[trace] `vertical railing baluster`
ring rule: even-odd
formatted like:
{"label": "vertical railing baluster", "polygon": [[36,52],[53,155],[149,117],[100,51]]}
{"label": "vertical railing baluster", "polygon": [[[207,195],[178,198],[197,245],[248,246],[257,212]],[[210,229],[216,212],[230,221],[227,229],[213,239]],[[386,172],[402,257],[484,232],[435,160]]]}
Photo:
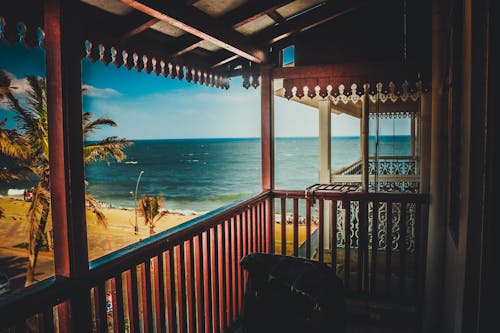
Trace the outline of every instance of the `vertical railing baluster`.
{"label": "vertical railing baluster", "polygon": [[211,247],[212,249],[212,271],[213,277],[212,282],[212,286],[213,290],[212,293],[213,313],[212,311],[213,319],[213,331],[217,332],[220,328],[219,307],[219,254],[219,247],[218,226],[212,228],[213,235]]}
{"label": "vertical railing baluster", "polygon": [[332,246],[331,253],[331,261],[332,267],[336,272],[337,270],[337,217],[337,200],[332,200],[332,204],[331,225],[331,237],[332,241],[331,246]]}
{"label": "vertical railing baluster", "polygon": [[134,308],[137,303],[136,299],[134,300],[137,294],[137,288],[134,295],[132,277],[134,274],[133,267],[131,269],[125,272],[126,281],[127,297],[127,312],[129,323],[129,328],[131,332],[138,332],[137,326],[138,314],[136,318]]}
{"label": "vertical railing baluster", "polygon": [[196,320],[196,298],[195,294],[194,263],[194,258],[193,237],[187,241],[184,242],[185,259],[186,281],[186,304],[187,310],[188,332],[195,332]]}
{"label": "vertical railing baluster", "polygon": [[251,217],[252,237],[252,252],[258,252],[257,241],[258,237],[258,233],[256,220],[256,212],[255,214],[256,208],[257,207],[253,206],[251,208]]}
{"label": "vertical railing baluster", "polygon": [[205,293],[204,297],[205,301],[205,309],[204,307],[205,315],[205,332],[211,332],[212,330],[213,315],[212,308],[212,273],[213,269],[212,262],[212,244],[211,229],[203,233],[204,235],[205,243],[203,249],[205,252],[203,264],[205,274],[204,275],[204,289]]}
{"label": "vertical railing baluster", "polygon": [[400,257],[400,280],[399,278],[400,286],[400,296],[404,296],[405,287],[406,279],[406,237],[407,231],[406,233],[407,206],[407,202],[402,200],[401,204],[400,227],[399,251]]}
{"label": "vertical railing baluster", "polygon": [[377,266],[378,234],[378,223],[379,205],[379,201],[373,201],[372,230],[372,240],[371,247],[372,245],[371,255],[371,259],[370,290],[373,295],[376,291]]}
{"label": "vertical railing baluster", "polygon": [[227,271],[226,276],[226,304],[226,327],[229,327],[232,320],[233,311],[232,304],[233,289],[232,284],[232,276],[233,278],[232,265],[233,257],[231,236],[234,222],[234,217],[233,217],[227,221],[226,238],[226,264],[225,266]]}
{"label": "vertical railing baluster", "polygon": [[239,301],[239,270],[237,265],[240,259],[239,244],[239,235],[240,213],[234,217],[234,225],[232,231],[232,269],[233,275],[232,273],[233,283],[233,313],[232,322],[235,322],[237,320],[239,313],[238,309],[239,309],[238,305]]}
{"label": "vertical railing baluster", "polygon": [[147,299],[148,295],[146,290],[145,275],[145,269],[144,264],[140,264],[138,267],[139,271],[139,273],[138,271],[140,281],[138,281],[138,286],[140,289],[140,298],[139,309],[140,307],[139,313],[140,317],[142,320],[142,328],[141,332],[148,332],[149,325],[147,313]]}
{"label": "vertical railing baluster", "polygon": [[177,286],[176,287],[177,308],[178,322],[179,326],[178,328],[180,333],[183,333],[187,331],[186,305],[185,286],[186,281],[185,276],[185,261],[183,247],[184,249],[184,244],[182,243],[174,247],[174,261],[176,278],[175,278]]}
{"label": "vertical railing baluster", "polygon": [[311,200],[307,198],[306,203],[306,257],[307,259],[311,259]]}
{"label": "vertical railing baluster", "polygon": [[276,253],[275,244],[275,225],[274,204],[274,200],[269,197],[265,201],[265,210],[264,219],[266,227],[266,253]]}
{"label": "vertical railing baluster", "polygon": [[414,291],[414,296],[421,297],[424,284],[425,264],[425,254],[421,252],[426,250],[424,238],[428,235],[425,233],[423,233],[423,228],[424,229],[422,225],[424,221],[421,221],[421,213],[422,207],[418,200],[415,204],[415,219],[414,223],[415,235],[415,243],[414,254],[415,252],[414,275],[415,282]]}
{"label": "vertical railing baluster", "polygon": [[143,289],[145,292],[143,295],[143,306],[145,313],[143,314],[145,331],[148,332],[153,332],[153,312],[152,299],[153,293],[152,295],[151,280],[151,259],[147,258],[144,263],[143,272],[143,276],[144,280],[141,281],[144,286]]}
{"label": "vertical railing baluster", "polygon": [[166,253],[166,265],[165,269],[167,273],[169,278],[167,282],[167,293],[168,325],[168,332],[177,332],[177,318],[176,295],[175,270],[174,269],[174,249],[170,248]]}
{"label": "vertical railing baluster", "polygon": [[281,198],[281,248],[281,254],[283,255],[287,255],[286,250],[286,222],[287,224],[286,217],[286,198]]}
{"label": "vertical railing baluster", "polygon": [[294,197],[293,202],[293,236],[294,234],[293,243],[293,254],[294,256],[298,256],[299,241],[298,222],[299,224],[298,218],[299,220],[299,210],[298,199]]}
{"label": "vertical railing baluster", "polygon": [[319,199],[318,208],[318,258],[319,262],[323,263],[324,261],[324,204],[325,200],[323,199]]}
{"label": "vertical railing baluster", "polygon": [[132,310],[134,326],[134,331],[139,332],[140,332],[140,328],[139,307],[138,291],[137,270],[137,266],[134,265],[131,269],[130,271],[131,277],[131,282],[132,304]]}
{"label": "vertical railing baluster", "polygon": [[237,313],[236,319],[241,315],[242,307],[242,296],[243,291],[242,274],[241,266],[239,264],[241,260],[244,255],[243,228],[244,222],[244,212],[242,212],[237,216],[236,243],[237,252],[235,264],[237,275],[236,279],[237,287],[237,309],[236,313]]}
{"label": "vertical railing baluster", "polygon": [[358,219],[358,256],[357,260],[358,266],[358,291],[362,291],[366,282],[367,266],[367,249],[368,243],[367,230],[368,226],[367,209],[368,202],[363,200],[359,200],[358,203],[359,210]]}
{"label": "vertical railing baluster", "polygon": [[165,279],[165,270],[164,266],[165,258],[165,253],[163,252],[156,257],[157,278],[157,299],[156,297],[157,303],[157,311],[156,315],[160,318],[156,321],[159,322],[157,329],[159,327],[158,331],[164,333],[162,332],[166,332],[166,328],[167,320],[166,316],[167,308],[166,310],[167,305],[166,296],[167,298],[165,287],[165,283],[167,279]]}
{"label": "vertical railing baluster", "polygon": [[[116,278],[111,278],[109,284],[110,282],[110,287],[111,299],[112,313],[113,331],[116,331],[119,325],[119,317],[118,312],[117,297]],[[123,317],[120,318],[123,320]]]}
{"label": "vertical railing baluster", "polygon": [[344,230],[345,236],[344,259],[344,284],[346,289],[350,288],[349,287],[350,281],[350,243],[351,237],[350,233],[351,217],[351,203],[348,199],[343,201],[344,215]]}
{"label": "vertical railing baluster", "polygon": [[392,213],[392,209],[393,201],[387,201],[386,216],[386,270],[385,274],[386,290],[386,295],[389,296],[391,292],[391,273],[392,269],[391,265],[392,255],[392,220],[393,218]]}
{"label": "vertical railing baluster", "polygon": [[227,288],[228,280],[227,273],[228,275],[227,264],[227,226],[228,221],[226,220],[216,227],[220,227],[220,238],[218,251],[220,260],[219,263],[219,285],[220,283],[219,292],[219,304],[220,326],[220,330],[223,331],[226,326],[227,320],[228,305],[227,302]]}
{"label": "vertical railing baluster", "polygon": [[107,332],[107,325],[106,300],[106,295],[105,282],[101,281],[97,286],[93,288],[94,296],[94,303],[96,322],[96,327],[99,332]]}
{"label": "vertical railing baluster", "polygon": [[195,266],[195,271],[196,285],[195,287],[197,303],[196,313],[197,317],[197,332],[204,332],[205,328],[204,317],[205,319],[205,306],[204,287],[204,283],[205,277],[203,269],[204,257],[205,257],[203,249],[203,241],[202,232],[196,236],[195,247],[195,254],[194,258]]}
{"label": "vertical railing baluster", "polygon": [[237,276],[235,264],[237,254],[235,244],[236,246],[235,234],[237,226],[237,216],[235,216],[231,219],[230,238],[230,245],[229,249],[230,255],[230,265],[231,287],[231,297],[232,303],[230,318],[230,324],[236,319],[235,314],[236,316],[236,297],[237,293],[236,278],[236,274]]}

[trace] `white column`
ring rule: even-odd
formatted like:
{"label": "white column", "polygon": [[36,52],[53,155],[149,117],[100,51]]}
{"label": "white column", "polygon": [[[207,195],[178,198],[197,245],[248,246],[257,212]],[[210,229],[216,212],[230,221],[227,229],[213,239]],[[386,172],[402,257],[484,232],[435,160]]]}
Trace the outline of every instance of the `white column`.
{"label": "white column", "polygon": [[[319,175],[318,182],[324,184],[329,184],[331,180],[331,101],[327,98],[319,102],[319,136],[320,140],[319,155]],[[324,207],[324,234],[323,241],[325,250],[331,249],[331,239],[330,234],[332,229],[330,225],[332,208],[331,201],[327,201]]]}
{"label": "white column", "polygon": [[361,98],[362,108],[361,112],[360,131],[360,142],[361,164],[362,175],[361,182],[361,187],[363,192],[368,192],[369,188],[369,173],[368,175],[369,155],[369,102],[370,102],[368,90],[369,90],[369,84],[365,84],[364,87],[365,92]]}

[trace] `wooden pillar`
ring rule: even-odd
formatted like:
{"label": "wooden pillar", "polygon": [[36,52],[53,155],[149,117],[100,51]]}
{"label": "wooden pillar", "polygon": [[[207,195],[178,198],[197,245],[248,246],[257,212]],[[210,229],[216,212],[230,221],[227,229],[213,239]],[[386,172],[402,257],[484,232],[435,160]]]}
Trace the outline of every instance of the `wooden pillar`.
{"label": "wooden pillar", "polygon": [[261,69],[261,138],[262,170],[262,190],[270,190],[274,189],[274,116],[273,93],[272,68],[271,66],[262,66]]}
{"label": "wooden pillar", "polygon": [[418,165],[420,180],[420,193],[429,193],[429,184],[431,157],[431,92],[422,92],[420,99],[420,107],[419,142],[420,151],[417,162],[419,166]]}
{"label": "wooden pillar", "polygon": [[[322,184],[327,184],[331,183],[331,143],[332,139],[331,130],[331,102],[329,98],[319,101],[319,171],[318,182]],[[327,250],[331,249],[331,227],[329,221],[331,221],[332,207],[331,201],[326,201],[326,205],[324,205],[324,210],[323,214],[325,223],[324,224],[323,239],[324,249]]]}
{"label": "wooden pillar", "polygon": [[360,131],[360,140],[361,162],[362,177],[361,180],[361,188],[363,192],[368,192],[369,188],[369,172],[368,168],[369,158],[369,97],[369,84],[364,84],[364,93],[361,98],[362,108],[361,112]]}
{"label": "wooden pillar", "polygon": [[[274,94],[272,72],[272,66],[268,65],[261,66],[261,131],[262,173],[262,191],[273,190],[275,185],[274,164],[274,103],[273,98]],[[274,237],[274,229],[275,225],[274,220],[274,199],[266,199],[265,208],[266,237],[266,251],[270,253],[274,253],[275,244]]]}
{"label": "wooden pillar", "polygon": [[446,51],[443,45],[447,43],[446,28],[446,19],[449,14],[442,1],[432,1],[432,92],[431,109],[432,114],[430,164],[429,192],[430,196],[428,230],[426,264],[426,271],[423,307],[423,332],[436,332],[441,331],[441,325],[443,306],[443,283],[445,260],[445,215],[447,202],[446,197],[446,183],[447,175],[442,171],[447,170],[446,161],[447,142],[445,117],[446,113],[443,109],[443,88]]}
{"label": "wooden pillar", "polygon": [[[81,86],[81,52],[83,47],[78,29],[80,16],[78,12],[79,0],[46,0],[44,10],[44,29],[46,34],[45,43],[46,57],[47,97],[49,136],[50,174],[53,230],[54,238],[54,255],[56,279],[68,278],[76,282],[84,281],[88,270],[88,255],[84,197],[85,193],[84,180]],[[60,332],[91,331],[90,295],[86,288],[80,288],[69,301],[58,307],[58,313]]]}

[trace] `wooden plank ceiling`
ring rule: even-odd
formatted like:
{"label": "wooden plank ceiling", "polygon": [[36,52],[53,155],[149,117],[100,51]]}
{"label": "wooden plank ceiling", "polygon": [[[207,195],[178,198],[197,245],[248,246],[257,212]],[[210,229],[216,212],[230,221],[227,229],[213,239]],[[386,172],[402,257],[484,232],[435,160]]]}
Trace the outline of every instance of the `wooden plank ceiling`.
{"label": "wooden plank ceiling", "polygon": [[237,75],[241,66],[252,66],[276,61],[276,57],[271,51],[274,45],[285,45],[288,39],[360,6],[363,1],[325,0],[134,0],[81,0],[82,13],[91,19],[85,20],[84,38],[92,41],[162,57],[178,64],[187,64],[222,73],[227,76]]}

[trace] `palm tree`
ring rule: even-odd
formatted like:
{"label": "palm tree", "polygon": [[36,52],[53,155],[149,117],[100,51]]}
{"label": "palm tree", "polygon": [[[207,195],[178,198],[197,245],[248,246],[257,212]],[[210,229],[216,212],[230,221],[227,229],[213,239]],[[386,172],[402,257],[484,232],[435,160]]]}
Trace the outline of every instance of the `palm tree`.
{"label": "palm tree", "polygon": [[[35,270],[38,254],[46,239],[46,229],[50,205],[49,158],[46,83],[44,78],[37,78],[29,75],[27,79],[30,88],[27,93],[26,103],[20,103],[14,95],[6,88],[10,86],[9,76],[0,69],[0,91],[4,92],[3,97],[5,97],[7,106],[16,113],[15,118],[18,127],[18,131],[26,142],[25,150],[30,151],[29,168],[39,181],[34,188],[33,198],[27,215],[29,224],[28,263],[25,286],[33,284]],[[101,141],[84,145],[84,160],[86,164],[100,160],[108,161],[114,159],[119,162],[126,157],[123,149],[132,143],[129,141],[115,137],[109,137]],[[86,142],[88,135],[103,125],[110,126],[118,126],[115,122],[109,119],[103,118],[92,120],[92,114],[87,112],[82,115],[84,142]],[[100,222],[106,225],[105,217],[92,198],[86,194],[86,198]]]}
{"label": "palm tree", "polygon": [[141,199],[139,205],[138,211],[139,215],[143,216],[144,218],[145,225],[149,225],[150,235],[155,233],[154,227],[155,228],[157,222],[164,216],[169,213],[166,211],[160,211],[160,208],[164,205],[161,196],[159,195],[155,197],[155,196],[144,195]]}
{"label": "palm tree", "polygon": [[[0,121],[0,162],[0,184],[6,184],[13,181],[27,178],[29,174],[29,168],[25,167],[26,163],[29,159],[29,152],[25,149],[26,143],[23,137],[14,130],[5,128],[7,121],[7,119]],[[0,219],[4,216],[3,210],[0,206]]]}

